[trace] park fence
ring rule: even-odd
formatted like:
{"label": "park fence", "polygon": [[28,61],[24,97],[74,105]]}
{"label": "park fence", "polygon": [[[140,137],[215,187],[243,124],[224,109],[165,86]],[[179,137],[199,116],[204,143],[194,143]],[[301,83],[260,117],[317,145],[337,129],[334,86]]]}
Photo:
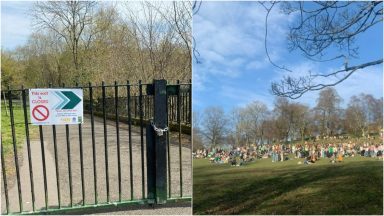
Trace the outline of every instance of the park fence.
{"label": "park fence", "polygon": [[42,214],[81,213],[140,203],[160,204],[168,202],[191,199],[191,138],[187,135],[191,135],[192,101],[191,83],[179,83],[169,84],[164,80],[156,80],[152,83],[121,83],[95,85],[91,85],[68,87],[64,85],[54,88],[83,88],[84,124],[68,125],[35,126],[30,123],[28,88],[2,90],[2,126],[1,143],[2,201],[2,214]]}

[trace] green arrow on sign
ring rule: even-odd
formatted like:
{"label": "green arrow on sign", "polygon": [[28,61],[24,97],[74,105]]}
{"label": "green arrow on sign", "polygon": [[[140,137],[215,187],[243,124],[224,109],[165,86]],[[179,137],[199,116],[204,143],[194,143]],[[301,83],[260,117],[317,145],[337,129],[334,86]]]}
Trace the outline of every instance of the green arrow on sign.
{"label": "green arrow on sign", "polygon": [[55,91],[54,94],[57,95],[60,100],[60,101],[56,106],[54,109],[62,109],[62,108],[65,104],[69,102],[68,98],[59,91]]}
{"label": "green arrow on sign", "polygon": [[76,94],[71,91],[61,91],[61,93],[65,95],[69,100],[69,102],[64,105],[62,109],[73,109],[77,104],[81,101],[81,97],[80,99]]}

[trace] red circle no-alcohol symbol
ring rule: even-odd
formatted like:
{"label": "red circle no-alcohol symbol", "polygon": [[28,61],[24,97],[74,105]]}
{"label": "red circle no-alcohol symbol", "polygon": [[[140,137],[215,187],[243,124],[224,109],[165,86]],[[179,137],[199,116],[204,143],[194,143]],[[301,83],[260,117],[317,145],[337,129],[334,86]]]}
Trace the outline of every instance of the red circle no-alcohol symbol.
{"label": "red circle no-alcohol symbol", "polygon": [[32,114],[34,118],[38,121],[42,121],[46,120],[49,116],[49,112],[48,108],[42,105],[37,105],[39,106],[34,107],[32,111]]}

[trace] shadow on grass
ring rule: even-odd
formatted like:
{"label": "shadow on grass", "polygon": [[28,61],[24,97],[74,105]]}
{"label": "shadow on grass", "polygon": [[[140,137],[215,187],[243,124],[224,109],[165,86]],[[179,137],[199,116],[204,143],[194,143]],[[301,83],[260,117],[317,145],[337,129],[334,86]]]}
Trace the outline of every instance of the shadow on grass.
{"label": "shadow on grass", "polygon": [[170,208],[191,207],[191,201],[184,201],[174,202],[158,205],[152,205],[148,204],[143,202],[143,203],[137,202],[139,203],[125,203],[113,205],[113,204],[102,206],[93,206],[89,204],[84,208],[81,207],[81,202],[74,204],[75,208],[72,208],[68,206],[62,206],[60,210],[57,206],[48,206],[49,212],[43,210],[46,208],[41,208],[32,214],[39,215],[75,215],[98,214],[102,214],[106,215],[113,214],[125,214],[129,211],[142,210],[153,210],[154,212],[159,211],[164,208]]}
{"label": "shadow on grass", "polygon": [[327,164],[316,166],[295,166],[279,168],[259,168],[229,169],[223,165],[217,166],[194,167],[194,200],[193,205],[195,214],[383,214],[382,161],[353,161],[345,164]]}

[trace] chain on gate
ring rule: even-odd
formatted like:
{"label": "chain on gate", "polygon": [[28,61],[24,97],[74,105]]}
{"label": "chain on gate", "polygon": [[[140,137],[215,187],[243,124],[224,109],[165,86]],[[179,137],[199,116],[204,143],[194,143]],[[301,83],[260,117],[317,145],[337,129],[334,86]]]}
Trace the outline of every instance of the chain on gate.
{"label": "chain on gate", "polygon": [[167,132],[168,131],[168,127],[163,128],[163,129],[156,127],[156,126],[153,121],[151,121],[151,125],[156,133],[158,137],[159,136],[163,136],[164,132]]}

